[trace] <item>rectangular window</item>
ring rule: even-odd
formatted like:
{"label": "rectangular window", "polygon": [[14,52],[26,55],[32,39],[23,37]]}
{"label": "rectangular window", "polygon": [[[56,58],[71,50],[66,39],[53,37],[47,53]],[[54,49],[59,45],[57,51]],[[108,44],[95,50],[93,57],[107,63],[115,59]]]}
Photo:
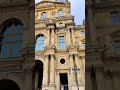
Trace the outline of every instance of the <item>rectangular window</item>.
{"label": "rectangular window", "polygon": [[112,19],[112,23],[115,24],[120,24],[120,16],[119,12],[113,12],[111,13]]}
{"label": "rectangular window", "polygon": [[59,36],[59,48],[61,49],[65,49],[65,37],[63,36]]}
{"label": "rectangular window", "polygon": [[117,42],[116,40],[115,45],[117,53],[118,54],[120,54],[120,41]]}

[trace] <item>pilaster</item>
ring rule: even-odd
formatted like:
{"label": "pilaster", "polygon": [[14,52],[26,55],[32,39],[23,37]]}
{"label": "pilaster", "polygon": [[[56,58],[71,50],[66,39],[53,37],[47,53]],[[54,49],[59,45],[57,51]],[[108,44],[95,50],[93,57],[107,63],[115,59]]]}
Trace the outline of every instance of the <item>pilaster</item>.
{"label": "pilaster", "polygon": [[55,83],[55,57],[52,53],[51,57],[50,66],[50,85],[54,85]]}
{"label": "pilaster", "polygon": [[96,78],[97,86],[97,90],[104,90],[104,81],[103,76],[104,78],[103,71],[103,67],[101,65],[97,65],[96,67],[95,65]]}
{"label": "pilaster", "polygon": [[85,86],[86,88],[84,89],[89,90],[93,90],[92,83],[91,74],[91,70],[89,66],[86,66],[86,71],[85,69],[86,75],[85,73],[86,80],[85,78],[86,81]]}
{"label": "pilaster", "polygon": [[55,39],[54,41],[55,37],[55,31],[53,27],[52,29],[51,40],[51,45],[55,45]]}
{"label": "pilaster", "polygon": [[75,45],[75,33],[73,28],[71,29],[72,31],[72,44]]}
{"label": "pilaster", "polygon": [[120,88],[120,75],[119,71],[113,71],[112,74],[113,86],[114,90],[119,90]]}
{"label": "pilaster", "polygon": [[89,29],[90,32],[91,44],[96,44],[97,42],[96,31],[96,27],[94,21],[93,11],[91,7],[89,7],[88,10],[88,15],[89,23],[89,27],[90,31]]}
{"label": "pilaster", "polygon": [[43,87],[46,87],[48,84],[48,68],[49,64],[48,66],[49,62],[49,55],[45,55],[44,65],[43,72]]}

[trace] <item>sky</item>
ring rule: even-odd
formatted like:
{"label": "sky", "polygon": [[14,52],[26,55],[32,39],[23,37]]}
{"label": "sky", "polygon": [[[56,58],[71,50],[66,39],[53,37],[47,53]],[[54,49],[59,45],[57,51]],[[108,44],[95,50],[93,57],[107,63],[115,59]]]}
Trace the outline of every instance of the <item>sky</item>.
{"label": "sky", "polygon": [[[74,16],[76,25],[81,25],[83,23],[83,19],[85,19],[85,0],[69,0],[70,3],[71,1],[71,14]],[[35,0],[36,3],[42,0]]]}

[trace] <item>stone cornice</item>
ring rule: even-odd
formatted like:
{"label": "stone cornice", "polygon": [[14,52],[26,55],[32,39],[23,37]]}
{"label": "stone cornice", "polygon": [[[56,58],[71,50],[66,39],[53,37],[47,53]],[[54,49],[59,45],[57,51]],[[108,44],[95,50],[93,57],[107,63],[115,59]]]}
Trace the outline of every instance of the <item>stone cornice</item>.
{"label": "stone cornice", "polygon": [[94,10],[107,9],[118,7],[117,8],[119,7],[120,9],[120,1],[119,0],[117,1],[112,0],[110,1],[105,1],[107,2],[103,1],[95,2],[86,3],[86,7],[90,7],[96,9]]}
{"label": "stone cornice", "polygon": [[24,0],[21,0],[17,1],[10,1],[4,2],[0,2],[0,8],[3,8],[16,6],[27,5],[28,5],[30,4],[26,1],[28,0],[24,1],[26,0],[22,1]]}
{"label": "stone cornice", "polygon": [[36,11],[39,10],[49,9],[54,8],[57,6],[60,6],[61,8],[61,4],[63,6],[67,6],[65,5],[70,3],[66,2],[68,3],[61,2],[49,1],[42,1],[40,2],[39,2],[35,5]]}
{"label": "stone cornice", "polygon": [[86,52],[89,53],[102,52],[106,49],[105,48],[103,45],[87,45],[86,48]]}
{"label": "stone cornice", "polygon": [[95,27],[98,28],[95,30],[105,29],[118,28],[119,28],[120,24],[116,24],[118,25],[105,25],[103,27],[103,25]]}
{"label": "stone cornice", "polygon": [[73,20],[74,20],[74,16],[63,16],[65,17],[60,17],[48,18],[44,20],[38,19],[37,18],[35,22],[39,24],[46,23],[44,24],[51,22],[63,21],[72,19]]}

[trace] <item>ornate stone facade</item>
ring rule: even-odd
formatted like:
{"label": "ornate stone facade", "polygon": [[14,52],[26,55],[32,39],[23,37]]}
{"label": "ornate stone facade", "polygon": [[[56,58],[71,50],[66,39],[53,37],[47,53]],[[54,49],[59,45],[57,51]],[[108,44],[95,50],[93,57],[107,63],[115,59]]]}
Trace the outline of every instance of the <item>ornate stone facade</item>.
{"label": "ornate stone facade", "polygon": [[[71,14],[70,11],[71,5],[69,4],[71,3],[66,0],[60,0],[63,2],[52,0],[44,0],[36,4],[35,9],[35,29],[36,43],[35,62],[39,62],[43,63],[43,73],[41,73],[39,70],[39,74],[37,71],[36,78],[35,87],[38,88],[42,88],[42,90],[79,90],[85,90],[85,46],[84,48],[85,40],[85,36],[84,34],[85,30],[85,26],[83,25],[78,25],[80,26],[75,25],[74,18]],[[73,69],[76,65],[80,70],[78,74],[77,72],[77,77],[73,71]],[[41,74],[43,74],[42,84],[38,84],[40,83],[38,78],[42,78],[38,76],[42,75]],[[44,43],[40,43],[42,42],[41,39],[43,39]],[[62,42],[60,42],[60,39],[62,39]],[[44,47],[42,47],[42,44],[44,44]],[[38,45],[41,45],[41,47],[38,47]],[[37,63],[36,66],[37,68]]]}
{"label": "ornate stone facade", "polygon": [[[34,81],[32,75],[33,77],[34,56],[34,38],[33,40],[34,34],[34,25],[35,21],[34,18],[35,5],[34,0],[0,0],[0,90],[9,90],[7,89],[14,90],[34,90]],[[20,56],[15,57],[9,56],[10,55],[16,55],[17,51],[13,54],[13,50],[17,50],[16,47],[11,46],[14,44],[12,42],[6,42],[11,39],[6,39],[5,41],[5,38],[9,37],[13,39],[10,40],[13,40],[17,39],[16,40],[14,43],[16,43],[18,38],[13,38],[11,37],[18,36],[16,35],[20,36],[22,32],[22,36],[23,38],[21,38],[23,42],[22,43],[22,49],[20,49]],[[18,29],[22,24],[22,31],[19,35],[17,32],[19,32]],[[3,56],[3,58],[1,53],[2,53],[6,54]],[[14,27],[14,29],[13,30],[10,28]],[[9,44],[8,46],[6,48],[7,44]],[[1,49],[3,48],[5,49],[3,50]],[[4,50],[8,50],[5,52]],[[19,47],[19,44],[18,46],[17,48]],[[4,48],[3,46],[4,46],[6,47]],[[9,31],[12,30],[11,32]],[[6,25],[6,29],[5,27]],[[24,40],[22,39],[24,38]],[[10,45],[9,43],[11,43]],[[8,57],[7,55],[8,54]]]}
{"label": "ornate stone facade", "polygon": [[[120,6],[120,1],[118,0],[92,0],[94,1],[87,0],[86,5],[86,90],[119,90],[120,88],[120,67],[119,69],[120,61],[120,51],[120,34],[119,36],[120,28],[120,20],[118,19],[116,19],[116,17],[120,18],[119,12]],[[117,12],[118,10],[118,14]]]}

